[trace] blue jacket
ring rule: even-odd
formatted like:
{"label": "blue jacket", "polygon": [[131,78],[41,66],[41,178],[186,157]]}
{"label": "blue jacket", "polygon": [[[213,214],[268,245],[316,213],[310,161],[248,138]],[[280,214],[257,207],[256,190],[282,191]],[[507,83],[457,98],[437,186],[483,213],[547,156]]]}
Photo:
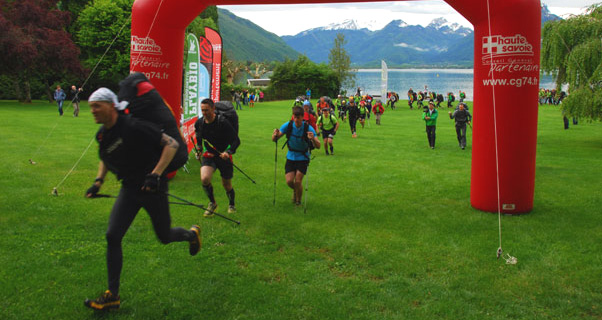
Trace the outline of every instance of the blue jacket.
{"label": "blue jacket", "polygon": [[66,99],[66,95],[62,88],[57,90],[55,90],[54,95],[54,99],[57,101],[64,101]]}

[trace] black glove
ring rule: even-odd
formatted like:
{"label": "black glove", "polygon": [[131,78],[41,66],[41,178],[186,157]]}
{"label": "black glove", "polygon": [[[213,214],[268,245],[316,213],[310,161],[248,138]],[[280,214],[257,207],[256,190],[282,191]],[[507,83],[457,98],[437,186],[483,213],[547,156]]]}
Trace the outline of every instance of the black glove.
{"label": "black glove", "polygon": [[150,173],[151,174],[147,174],[142,189],[144,191],[153,193],[157,191],[159,187],[160,181],[160,177],[158,174]]}
{"label": "black glove", "polygon": [[[100,190],[100,187],[95,184],[97,183],[94,183],[86,192],[85,196],[88,197],[94,198]],[[88,196],[89,195],[91,196]]]}

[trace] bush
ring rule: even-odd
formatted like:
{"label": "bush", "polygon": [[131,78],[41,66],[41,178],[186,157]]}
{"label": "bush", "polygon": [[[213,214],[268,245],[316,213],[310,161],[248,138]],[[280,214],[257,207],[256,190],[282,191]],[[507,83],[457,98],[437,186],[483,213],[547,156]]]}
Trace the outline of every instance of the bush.
{"label": "bush", "polygon": [[323,96],[337,96],[340,85],[336,75],[326,64],[317,64],[308,59],[306,56],[302,56],[295,60],[287,60],[276,65],[274,72],[271,78],[271,83],[269,87],[266,91],[270,99],[290,99],[305,94],[307,88],[312,89],[312,96],[316,97]]}

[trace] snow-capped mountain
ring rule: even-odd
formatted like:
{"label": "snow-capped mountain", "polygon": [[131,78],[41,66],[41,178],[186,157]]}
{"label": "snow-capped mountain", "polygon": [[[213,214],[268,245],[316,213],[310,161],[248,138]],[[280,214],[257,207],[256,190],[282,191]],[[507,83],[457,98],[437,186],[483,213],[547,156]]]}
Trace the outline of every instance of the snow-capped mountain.
{"label": "snow-capped mountain", "polygon": [[347,19],[341,22],[332,23],[326,26],[314,28],[301,32],[300,34],[308,33],[309,32],[321,31],[344,30],[355,30],[366,29],[372,31],[378,30],[384,26],[383,21],[373,20],[364,20],[360,21],[352,19]]}
{"label": "snow-capped mountain", "polygon": [[324,27],[320,27],[312,29],[310,30],[356,30],[360,29],[356,20],[348,19],[342,22],[338,23],[332,23]]}
{"label": "snow-capped mountain", "polygon": [[445,34],[457,34],[466,36],[472,33],[474,30],[464,27],[457,23],[449,23],[446,19],[441,17],[442,18],[437,18],[432,21],[426,28],[433,28],[439,30]]}
{"label": "snow-capped mountain", "polygon": [[[322,27],[310,29],[293,36],[287,36],[281,37],[289,46],[302,53],[315,62],[327,62],[329,52],[337,33],[342,33],[347,41],[346,49],[354,63],[362,65],[377,63],[383,58],[393,63],[402,64],[406,63],[419,64],[449,63],[458,65],[468,63],[472,60],[473,42],[473,31],[456,23],[451,23],[443,18],[436,18],[426,28],[419,25],[409,25],[402,20],[394,20],[385,25],[377,22],[358,22],[358,20],[346,20],[340,23],[335,23]],[[448,56],[453,57],[450,62]]]}

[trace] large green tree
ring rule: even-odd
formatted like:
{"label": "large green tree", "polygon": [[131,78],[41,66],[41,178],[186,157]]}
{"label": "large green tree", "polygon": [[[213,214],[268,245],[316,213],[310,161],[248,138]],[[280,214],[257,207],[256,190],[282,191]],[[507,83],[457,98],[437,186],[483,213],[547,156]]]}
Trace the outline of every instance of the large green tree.
{"label": "large green tree", "polygon": [[80,13],[76,25],[76,38],[82,52],[82,60],[85,67],[94,72],[91,76],[89,82],[89,87],[105,86],[115,88],[119,81],[128,75],[130,63],[130,47],[131,9],[133,0],[95,0],[86,6]]}
{"label": "large green tree", "polygon": [[344,47],[347,42],[345,39],[343,34],[337,33],[334,43],[333,47],[330,51],[329,56],[329,65],[334,71],[341,85],[348,88],[355,87],[355,74],[351,72],[351,62],[350,57]]}
{"label": "large green tree", "polygon": [[562,102],[562,108],[567,115],[581,117],[594,120],[602,120],[602,4],[599,3],[590,7],[586,14],[572,17],[568,19],[545,23],[543,31],[541,57],[542,71],[555,74],[557,90],[560,91],[563,84],[568,84],[569,96]]}
{"label": "large green tree", "polygon": [[340,87],[340,83],[334,71],[327,65],[322,63],[318,65],[305,56],[301,56],[296,60],[292,60],[288,59],[281,63],[277,63],[271,78],[271,83],[268,92],[273,99],[289,99],[299,95],[305,94],[306,88],[311,88],[313,96],[319,97],[324,95],[333,96],[337,94]]}

